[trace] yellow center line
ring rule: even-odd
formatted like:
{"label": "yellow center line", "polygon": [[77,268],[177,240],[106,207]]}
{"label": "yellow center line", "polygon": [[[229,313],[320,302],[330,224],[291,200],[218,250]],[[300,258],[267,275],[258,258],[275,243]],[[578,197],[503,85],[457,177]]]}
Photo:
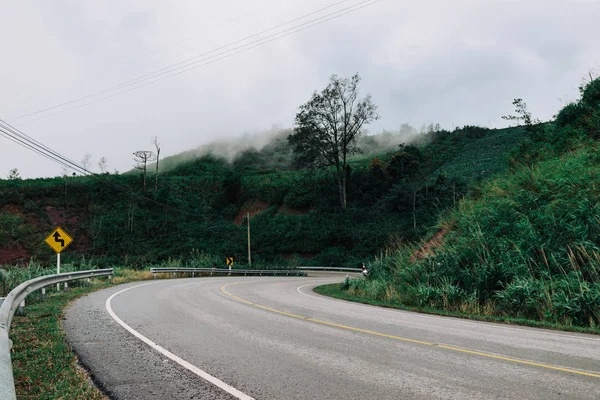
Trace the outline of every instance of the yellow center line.
{"label": "yellow center line", "polygon": [[368,334],[400,341],[414,343],[469,354],[526,365],[564,372],[596,378],[600,378],[600,374],[588,372],[546,364],[518,359],[484,352],[465,349],[457,347],[440,344],[397,336],[335,323],[302,316],[282,311],[248,301],[232,294],[225,289],[230,286],[245,282],[235,282],[221,286],[221,291],[227,296],[243,303],[272,312],[298,319],[312,322],[323,325],[330,326],[346,330]]}

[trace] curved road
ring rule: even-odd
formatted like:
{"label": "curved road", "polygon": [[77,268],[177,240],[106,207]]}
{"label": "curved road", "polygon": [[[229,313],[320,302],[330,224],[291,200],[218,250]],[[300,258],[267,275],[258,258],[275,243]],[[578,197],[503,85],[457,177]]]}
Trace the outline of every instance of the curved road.
{"label": "curved road", "polygon": [[67,310],[63,325],[70,343],[97,382],[117,399],[471,399],[600,399],[600,337],[433,316],[380,308],[321,297],[313,292],[311,287],[341,280],[336,278],[229,277],[164,280],[123,285],[93,293],[77,300]]}

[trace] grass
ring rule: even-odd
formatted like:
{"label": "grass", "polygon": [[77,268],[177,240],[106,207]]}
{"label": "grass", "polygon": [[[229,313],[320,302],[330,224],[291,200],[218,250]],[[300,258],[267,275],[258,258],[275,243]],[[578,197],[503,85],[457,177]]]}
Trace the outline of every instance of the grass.
{"label": "grass", "polygon": [[365,304],[420,313],[474,320],[480,321],[501,323],[511,325],[516,325],[580,333],[600,335],[600,329],[558,324],[521,318],[498,316],[479,315],[468,313],[449,311],[428,307],[418,307],[405,305],[395,302],[375,300],[362,296],[351,294],[341,288],[339,284],[328,284],[313,288],[315,292],[322,295],[343,300]]}
{"label": "grass", "polygon": [[26,312],[24,316],[15,316],[12,323],[10,337],[13,342],[12,361],[16,391],[18,399],[107,399],[100,390],[92,384],[86,372],[78,365],[76,356],[72,352],[66,341],[65,335],[61,328],[61,321],[63,314],[63,308],[72,300],[84,294],[110,286],[105,283],[97,283],[90,287],[81,287],[72,289],[66,292],[47,294],[47,302],[39,302],[26,306]]}

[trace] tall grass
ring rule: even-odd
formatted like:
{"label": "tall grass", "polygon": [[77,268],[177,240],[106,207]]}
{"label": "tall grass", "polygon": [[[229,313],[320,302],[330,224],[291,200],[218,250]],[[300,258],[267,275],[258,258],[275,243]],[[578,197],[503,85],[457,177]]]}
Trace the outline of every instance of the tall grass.
{"label": "tall grass", "polygon": [[479,198],[462,200],[458,210],[447,217],[454,222],[455,228],[445,238],[445,244],[423,259],[409,262],[415,247],[401,246],[387,256],[379,258],[370,266],[372,278],[368,281],[351,281],[348,285],[349,292],[374,299],[401,303],[409,306],[434,307],[450,311],[470,312],[475,314],[519,317],[568,325],[596,327],[600,324],[600,187],[597,182],[600,172],[600,148],[594,146],[567,154],[560,158],[538,163],[533,167],[523,167],[510,174],[484,184],[481,188]]}
{"label": "tall grass", "polygon": [[510,172],[478,186],[469,198],[461,201],[457,210],[441,220],[440,225],[452,222],[453,228],[444,239],[444,245],[432,251],[423,259],[411,261],[417,247],[401,245],[371,264],[371,278],[367,281],[351,281],[344,284],[349,293],[380,301],[395,302],[410,306],[429,307],[475,314],[517,317],[565,325],[596,328],[600,325],[600,184],[600,145],[596,140],[600,135],[600,79],[582,87],[582,99],[561,111],[553,125],[527,127],[528,137],[513,159],[513,167]]}

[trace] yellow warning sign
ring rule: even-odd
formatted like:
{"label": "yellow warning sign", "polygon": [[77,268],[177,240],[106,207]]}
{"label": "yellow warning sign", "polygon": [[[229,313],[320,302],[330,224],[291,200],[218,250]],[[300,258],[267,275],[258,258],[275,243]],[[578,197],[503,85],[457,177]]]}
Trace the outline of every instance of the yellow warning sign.
{"label": "yellow warning sign", "polygon": [[45,240],[46,244],[48,244],[56,253],[60,253],[72,243],[73,239],[60,227],[57,227]]}
{"label": "yellow warning sign", "polygon": [[233,257],[227,257],[226,259],[226,263],[228,266],[232,266],[234,262],[234,261]]}

